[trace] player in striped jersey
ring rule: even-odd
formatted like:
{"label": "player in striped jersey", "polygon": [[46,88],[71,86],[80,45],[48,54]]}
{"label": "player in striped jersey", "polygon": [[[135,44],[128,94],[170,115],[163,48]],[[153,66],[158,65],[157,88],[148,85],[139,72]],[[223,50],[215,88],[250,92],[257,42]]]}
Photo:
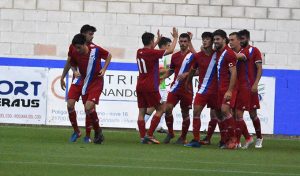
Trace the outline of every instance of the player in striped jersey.
{"label": "player in striped jersey", "polygon": [[[74,36],[72,41],[72,45],[75,49],[69,53],[70,59],[70,63],[73,74],[79,76],[77,80],[79,86],[74,91],[70,91],[68,95],[68,104],[69,106],[69,101],[75,101],[74,98],[77,98],[79,94],[82,96],[82,100],[84,104],[86,115],[91,119],[95,133],[94,139],[94,143],[99,144],[103,143],[104,137],[102,131],[99,125],[99,121],[95,107],[96,104],[98,104],[101,92],[102,92],[104,82],[103,77],[110,62],[111,58],[111,54],[104,49],[96,45],[87,45],[86,37],[82,34],[78,34]],[[76,115],[75,110],[68,106],[68,109],[69,115]],[[105,59],[105,63],[103,67],[101,65],[101,59]],[[79,133],[76,130],[75,133]]]}
{"label": "player in striped jersey", "polygon": [[[191,147],[200,147],[200,133],[201,121],[200,116],[202,111],[207,104],[207,108],[211,108],[211,115],[215,114],[215,108],[217,108],[217,77],[216,56],[216,52],[214,52],[212,47],[213,43],[213,34],[210,32],[204,32],[201,37],[202,37],[203,50],[198,53],[194,54],[194,60],[192,68],[189,73],[186,84],[187,89],[190,81],[191,82],[194,75],[198,69],[199,83],[199,88],[197,92],[194,100],[193,121],[193,133],[194,139],[190,142],[184,146]],[[213,129],[209,130],[213,132]]]}
{"label": "player in striped jersey", "polygon": [[173,121],[174,121],[172,112],[177,103],[180,101],[180,104],[183,121],[182,122],[182,129],[181,136],[177,139],[176,144],[186,144],[187,142],[186,137],[190,123],[189,111],[192,107],[192,103],[193,95],[192,93],[185,90],[185,82],[194,57],[189,48],[190,37],[188,33],[182,33],[179,37],[180,51],[172,55],[170,67],[168,71],[164,76],[165,79],[175,73],[174,80],[171,85],[170,91],[168,95],[166,107],[166,122],[168,129],[168,133],[165,139],[164,138],[164,143],[170,143],[170,141],[174,136],[173,125]]}

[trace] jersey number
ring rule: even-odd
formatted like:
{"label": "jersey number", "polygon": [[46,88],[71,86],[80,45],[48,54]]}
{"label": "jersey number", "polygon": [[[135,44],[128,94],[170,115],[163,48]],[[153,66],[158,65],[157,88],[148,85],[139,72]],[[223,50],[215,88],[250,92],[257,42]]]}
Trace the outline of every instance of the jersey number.
{"label": "jersey number", "polygon": [[137,58],[138,68],[139,66],[139,72],[142,73],[147,73],[146,64],[145,65],[145,60],[141,58]]}

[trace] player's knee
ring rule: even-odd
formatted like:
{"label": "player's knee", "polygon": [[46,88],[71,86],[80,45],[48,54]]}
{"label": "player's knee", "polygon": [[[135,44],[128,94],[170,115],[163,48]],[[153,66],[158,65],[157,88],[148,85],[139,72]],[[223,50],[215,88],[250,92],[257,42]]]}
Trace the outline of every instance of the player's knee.
{"label": "player's knee", "polygon": [[87,115],[92,113],[96,110],[93,108],[85,108],[85,111]]}

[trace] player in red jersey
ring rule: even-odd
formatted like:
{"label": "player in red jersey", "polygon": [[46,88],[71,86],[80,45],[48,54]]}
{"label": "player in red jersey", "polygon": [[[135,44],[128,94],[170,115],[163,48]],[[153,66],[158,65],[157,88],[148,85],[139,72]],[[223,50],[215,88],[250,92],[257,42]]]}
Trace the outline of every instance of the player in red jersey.
{"label": "player in red jersey", "polygon": [[[93,39],[94,33],[96,32],[96,28],[87,24],[85,25],[83,25],[80,30],[80,33],[84,35],[86,38],[88,45],[93,45],[92,41]],[[61,87],[64,91],[66,87],[66,85],[64,79],[66,76],[71,67],[70,62],[71,57],[69,55],[66,63],[64,67],[63,73],[62,73],[60,81]],[[75,131],[77,131],[77,133],[73,133],[70,139],[71,142],[75,142],[79,136],[78,137],[79,132],[79,128],[78,128],[76,116],[69,116],[69,119],[71,123],[74,130]],[[84,141],[85,143],[89,143],[93,141],[91,140],[90,136],[91,128],[92,128],[91,119],[87,117],[86,118],[85,126],[86,130],[86,136],[84,137]],[[68,106],[72,109],[76,108],[75,107],[75,103],[79,100],[79,94],[78,97],[74,97],[74,100],[77,100],[75,101],[69,101],[69,105]],[[75,81],[73,85],[72,83],[69,91],[76,91],[78,84],[77,86]],[[68,53],[72,53],[75,48],[71,45],[70,45]]]}
{"label": "player in red jersey", "polygon": [[[219,29],[219,30],[214,31],[213,35],[214,37],[214,43],[217,55],[217,66],[218,90],[217,115],[221,121],[219,127],[221,132],[221,136],[220,149],[225,147],[231,149],[236,148],[235,121],[231,112],[231,108],[233,108],[235,103],[235,92],[234,87],[237,79],[236,66],[237,59],[235,53],[226,45],[226,41],[227,37],[225,31]],[[227,130],[227,135],[225,134]]]}
{"label": "player in red jersey", "polygon": [[250,57],[249,55],[248,73],[250,84],[251,89],[250,100],[251,98],[250,104],[250,108],[249,113],[250,117],[252,120],[256,133],[257,140],[256,141],[255,148],[262,148],[262,144],[263,140],[261,132],[260,118],[257,115],[257,109],[259,109],[260,108],[258,92],[258,84],[262,75],[262,59],[261,54],[258,48],[249,45],[250,37],[250,32],[245,29],[238,32],[238,33],[240,40],[241,46],[242,46],[244,50],[248,50]]}
{"label": "player in red jersey", "polygon": [[235,107],[236,131],[238,147],[241,147],[240,140],[242,133],[245,138],[245,143],[242,148],[245,149],[249,147],[253,142],[253,138],[251,137],[249,133],[245,122],[243,118],[244,112],[245,111],[249,111],[250,105],[250,83],[248,78],[248,74],[249,54],[248,50],[244,49],[241,47],[239,38],[237,32],[234,32],[229,35],[229,44],[232,50],[236,53],[238,60],[236,67],[237,67],[237,81],[238,79],[236,86],[237,91],[237,95]]}
{"label": "player in red jersey", "polygon": [[[165,50],[155,50],[154,34],[146,32],[142,35],[142,40],[144,47],[137,50],[137,55],[136,59],[139,70],[139,75],[136,87],[138,107],[139,109],[138,121],[137,121],[142,142],[147,144],[150,143],[159,144],[159,141],[154,138],[153,134],[158,124],[163,113],[163,108],[161,98],[159,91],[160,76],[159,73],[159,60],[162,56],[170,54],[174,51],[178,38],[178,33],[176,28],[173,28],[172,36],[174,38],[169,48]],[[148,107],[155,107],[156,112],[151,120],[151,124],[146,137],[146,133],[144,117],[146,113]]]}
{"label": "player in red jersey", "polygon": [[[190,142],[184,146],[191,147],[200,147],[200,133],[201,121],[200,116],[202,111],[207,104],[207,108],[211,108],[211,117],[216,117],[212,115],[215,114],[215,110],[213,110],[217,108],[217,73],[216,56],[216,52],[214,52],[212,47],[213,43],[213,34],[210,32],[203,32],[202,35],[203,50],[198,53],[194,54],[194,60],[192,68],[189,73],[186,83],[186,89],[191,81],[192,83],[192,78],[198,69],[199,83],[199,88],[197,92],[194,100],[193,123],[193,133],[194,139]],[[211,141],[210,140],[211,135],[208,135],[207,140]],[[215,129],[210,129],[209,129],[211,133]],[[215,122],[214,128],[216,125],[218,121]]]}
{"label": "player in red jersey", "polygon": [[[96,45],[88,45],[85,36],[82,34],[78,34],[74,36],[72,42],[72,46],[76,49],[71,51],[68,55],[71,57],[70,62],[71,68],[73,72],[77,77],[72,82],[76,81],[78,86],[75,91],[69,92],[68,97],[68,105],[70,104],[69,102],[75,102],[77,97],[78,98],[81,94],[84,105],[87,118],[91,118],[94,130],[95,130],[94,143],[99,144],[103,143],[104,137],[102,131],[99,125],[99,120],[95,109],[95,105],[98,104],[99,100],[103,87],[103,77],[109,64],[111,60],[111,54],[104,49]],[[70,116],[76,117],[76,112],[72,107],[68,106],[68,110]],[[101,65],[101,59],[105,59],[105,63],[102,69]],[[79,136],[80,132],[76,131],[74,132]]]}
{"label": "player in red jersey", "polygon": [[187,142],[186,137],[190,123],[189,111],[192,107],[193,94],[185,89],[185,82],[188,75],[188,72],[191,67],[192,63],[194,57],[192,52],[189,49],[189,44],[191,40],[188,33],[182,33],[179,37],[180,51],[172,55],[170,67],[167,73],[162,78],[166,78],[170,76],[175,72],[174,80],[171,85],[170,91],[168,94],[166,106],[166,122],[168,129],[168,133],[165,139],[164,138],[164,143],[170,143],[171,138],[174,138],[173,125],[173,117],[172,113],[173,109],[180,100],[180,104],[183,121],[182,122],[182,130],[181,135],[175,143],[178,144],[186,144]]}

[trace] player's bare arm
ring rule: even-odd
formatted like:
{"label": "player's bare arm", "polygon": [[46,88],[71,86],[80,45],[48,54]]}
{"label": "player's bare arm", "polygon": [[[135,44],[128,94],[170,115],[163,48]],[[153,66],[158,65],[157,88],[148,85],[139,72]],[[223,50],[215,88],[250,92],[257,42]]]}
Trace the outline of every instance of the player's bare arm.
{"label": "player's bare arm", "polygon": [[189,42],[189,49],[193,54],[197,53],[195,49],[194,48],[193,44],[192,43],[193,34],[191,32],[187,32],[188,36],[189,35],[191,40]]}
{"label": "player's bare arm", "polygon": [[165,73],[169,70],[165,68],[160,68],[159,71],[160,75],[162,75],[167,74]]}
{"label": "player's bare arm", "polygon": [[189,72],[184,72],[186,73],[183,73],[177,76],[177,80],[180,81],[184,80],[186,77],[187,79],[187,77],[189,74]]}
{"label": "player's bare arm", "polygon": [[224,96],[224,97],[226,100],[230,100],[232,96],[232,91],[234,87],[236,82],[237,76],[236,66],[231,67],[229,68],[230,74],[230,82],[229,87],[227,91]]}
{"label": "player's bare arm", "polygon": [[68,57],[63,70],[60,81],[60,85],[63,91],[64,89],[65,91],[66,85],[64,79],[66,76],[66,75],[70,69],[71,68],[70,61],[70,59],[72,58]]}
{"label": "player's bare arm", "polygon": [[79,72],[77,67],[75,67],[71,66],[71,69],[73,72],[74,77],[77,78],[81,76],[80,72]]}
{"label": "player's bare arm", "polygon": [[262,74],[262,63],[260,62],[256,62],[257,73],[255,82],[254,83],[251,89],[252,92],[258,92],[258,84],[261,78]]}
{"label": "player's bare arm", "polygon": [[105,63],[103,67],[99,72],[98,76],[100,77],[104,76],[105,73],[109,64],[111,61],[112,56],[109,52],[107,59],[106,57]]}
{"label": "player's bare arm", "polygon": [[192,68],[191,70],[190,68],[190,72],[189,70],[188,74],[185,84],[185,89],[190,92],[192,88],[190,87],[189,86],[191,81],[192,83],[192,79],[195,74],[197,70]]}
{"label": "player's bare arm", "polygon": [[160,31],[158,28],[157,34],[157,38],[155,42],[154,43],[154,48],[157,46],[159,42],[162,37],[161,33],[160,35]]}
{"label": "player's bare arm", "polygon": [[162,74],[161,80],[163,80],[171,76],[174,72],[174,70],[172,69],[168,69],[166,73],[163,75]]}
{"label": "player's bare arm", "polygon": [[164,55],[167,55],[172,54],[176,46],[178,39],[178,31],[174,26],[173,28],[173,32],[171,34],[173,38],[173,40],[170,46],[166,51]]}

